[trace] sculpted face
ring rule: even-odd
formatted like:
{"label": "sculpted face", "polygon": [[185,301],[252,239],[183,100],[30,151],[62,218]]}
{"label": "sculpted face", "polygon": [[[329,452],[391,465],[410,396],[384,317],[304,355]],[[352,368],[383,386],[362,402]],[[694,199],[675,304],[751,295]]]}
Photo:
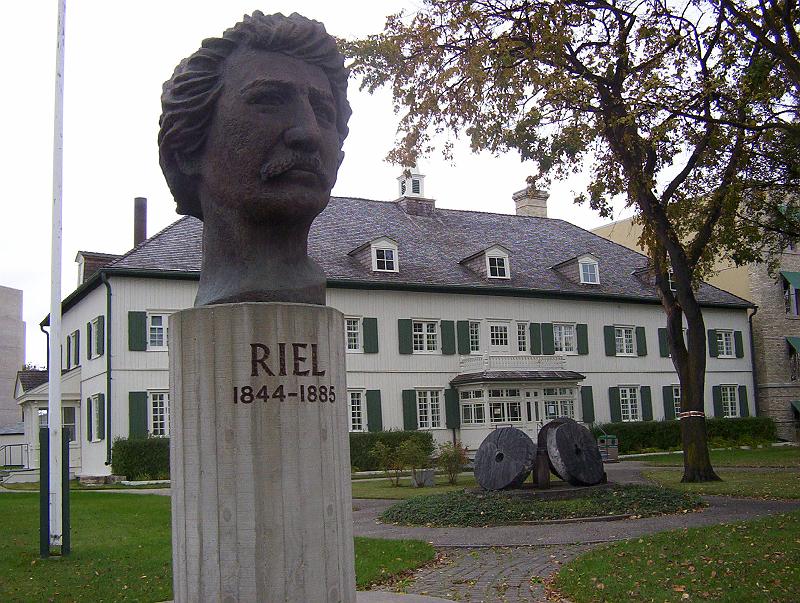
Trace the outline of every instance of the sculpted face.
{"label": "sculpted face", "polygon": [[240,47],[226,60],[222,79],[223,87],[201,156],[197,160],[195,170],[200,179],[199,190],[204,219],[216,214],[243,213],[248,221],[278,223],[309,222],[326,207],[342,156],[336,124],[336,107],[327,77],[319,67],[282,54]]}

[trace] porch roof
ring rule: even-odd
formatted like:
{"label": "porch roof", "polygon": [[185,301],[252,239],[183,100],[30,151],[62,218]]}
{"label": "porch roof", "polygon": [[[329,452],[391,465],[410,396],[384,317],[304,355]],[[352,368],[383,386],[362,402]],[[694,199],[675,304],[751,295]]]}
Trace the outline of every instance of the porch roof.
{"label": "porch roof", "polygon": [[515,381],[529,382],[544,381],[577,381],[585,379],[584,375],[573,371],[559,370],[532,370],[528,371],[489,371],[461,374],[452,379],[449,383],[453,386],[478,383],[482,382]]}

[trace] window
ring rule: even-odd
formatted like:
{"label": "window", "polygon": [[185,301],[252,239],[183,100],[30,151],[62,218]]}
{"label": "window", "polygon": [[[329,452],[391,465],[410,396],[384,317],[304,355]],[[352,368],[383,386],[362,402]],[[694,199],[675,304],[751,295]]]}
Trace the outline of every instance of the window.
{"label": "window", "polygon": [[508,325],[506,324],[489,324],[490,346],[490,350],[499,351],[508,351],[509,344]]}
{"label": "window", "polygon": [[440,390],[417,390],[417,409],[418,427],[422,429],[442,428],[441,419]]}
{"label": "window", "polygon": [[789,283],[784,277],[783,281],[783,285],[785,308],[786,314],[793,316],[800,316],[800,296],[799,296],[796,288]]}
{"label": "window", "polygon": [[485,424],[486,420],[485,411],[485,405],[483,399],[483,390],[479,389],[473,390],[465,390],[461,391],[459,396],[461,401],[461,418],[462,424],[467,425]]}
{"label": "window", "polygon": [[80,361],[79,354],[80,356],[79,343],[79,331],[75,331],[67,336],[67,357],[66,370],[69,370],[80,365]]}
{"label": "window", "polygon": [[681,389],[680,385],[672,385],[672,393],[674,405],[674,410],[676,418],[680,414],[681,410]]}
{"label": "window", "polygon": [[570,387],[550,387],[544,389],[544,399],[545,417],[547,421],[559,417],[575,418],[575,389]]}
{"label": "window", "polygon": [[148,350],[163,350],[167,349],[168,339],[168,314],[149,314],[147,318],[148,324]]}
{"label": "window", "polygon": [[438,351],[438,321],[412,321],[412,337],[413,351],[420,353],[428,353]]}
{"label": "window", "polygon": [[599,284],[599,276],[598,263],[593,260],[585,259],[579,261],[580,277],[580,282],[583,284]]}
{"label": "window", "polygon": [[102,425],[105,413],[101,406],[102,400],[100,394],[94,394],[90,399],[92,419],[92,432],[91,436],[92,441],[98,441],[102,439],[101,436],[104,432],[104,425]]}
{"label": "window", "polygon": [[487,255],[488,271],[488,276],[491,278],[510,278],[509,274],[507,257],[494,255]]}
{"label": "window", "polygon": [[469,337],[470,353],[480,353],[480,322],[474,321],[469,321]]}
{"label": "window", "polygon": [[[62,431],[67,436],[68,442],[72,442],[76,441],[76,407],[66,407],[62,407]],[[44,428],[49,427],[48,412],[47,408],[42,407],[38,409],[38,424],[40,428]]]}
{"label": "window", "polygon": [[574,323],[553,323],[554,345],[554,350],[561,353],[576,354],[576,341],[575,330],[576,328]]}
{"label": "window", "polygon": [[87,358],[95,358],[101,356],[104,352],[104,316],[98,316],[89,323],[87,330]]}
{"label": "window", "polygon": [[350,407],[350,432],[360,432],[365,431],[366,425],[364,407],[364,392],[356,390],[348,390],[348,395]]}
{"label": "window", "polygon": [[616,355],[623,356],[631,356],[635,355],[634,338],[634,327],[615,327],[615,335]]}
{"label": "window", "polygon": [[800,373],[800,356],[792,347],[789,352],[790,381],[797,381]]}
{"label": "window", "polygon": [[619,389],[621,416],[622,422],[630,422],[639,421],[641,416],[639,402],[639,386],[621,386]]}
{"label": "window", "polygon": [[376,248],[375,253],[376,271],[396,271],[395,265],[395,252],[393,249],[383,248]]}
{"label": "window", "polygon": [[667,271],[667,278],[669,290],[673,292],[677,290],[676,287],[674,279],[674,272],[672,268],[670,267]]}
{"label": "window", "polygon": [[725,330],[717,330],[717,341],[718,357],[723,358],[734,358],[735,356],[734,338],[733,331]]}
{"label": "window", "polygon": [[517,347],[519,352],[528,352],[528,345],[527,341],[528,337],[528,323],[517,322]]}
{"label": "window", "polygon": [[520,394],[520,390],[515,388],[504,389],[498,388],[493,388],[488,391],[489,399],[489,414],[491,423],[499,423],[520,422],[522,418]]}
{"label": "window", "polygon": [[163,437],[169,435],[169,396],[168,392],[149,392],[150,404],[150,434],[153,436]]}
{"label": "window", "polygon": [[346,351],[351,352],[358,352],[362,351],[362,343],[361,322],[361,318],[345,317],[345,329]]}
{"label": "window", "polygon": [[739,417],[739,409],[737,391],[738,387],[735,385],[721,385],[720,390],[723,414],[724,418],[734,418]]}

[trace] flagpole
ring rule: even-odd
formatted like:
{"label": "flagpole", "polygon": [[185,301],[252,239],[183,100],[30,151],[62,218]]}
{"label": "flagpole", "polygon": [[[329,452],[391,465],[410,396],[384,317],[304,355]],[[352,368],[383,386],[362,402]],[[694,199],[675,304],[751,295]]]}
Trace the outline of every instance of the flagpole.
{"label": "flagpole", "polygon": [[62,338],[61,315],[62,227],[62,197],[64,58],[66,0],[58,0],[58,17],[55,86],[53,161],[53,187],[51,265],[51,293],[48,372],[49,386],[48,416],[49,438],[49,514],[50,520],[49,541],[51,546],[61,547],[62,541],[62,460],[61,366],[61,344]]}

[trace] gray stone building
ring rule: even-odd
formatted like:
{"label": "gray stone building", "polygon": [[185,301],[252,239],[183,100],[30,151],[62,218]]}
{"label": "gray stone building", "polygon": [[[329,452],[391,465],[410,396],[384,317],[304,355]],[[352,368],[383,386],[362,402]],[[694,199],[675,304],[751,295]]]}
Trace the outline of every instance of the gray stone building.
{"label": "gray stone building", "polygon": [[23,291],[0,285],[0,427],[18,424],[22,419],[22,413],[15,399],[15,388],[17,372],[22,369],[25,359],[25,324],[22,319]]}

